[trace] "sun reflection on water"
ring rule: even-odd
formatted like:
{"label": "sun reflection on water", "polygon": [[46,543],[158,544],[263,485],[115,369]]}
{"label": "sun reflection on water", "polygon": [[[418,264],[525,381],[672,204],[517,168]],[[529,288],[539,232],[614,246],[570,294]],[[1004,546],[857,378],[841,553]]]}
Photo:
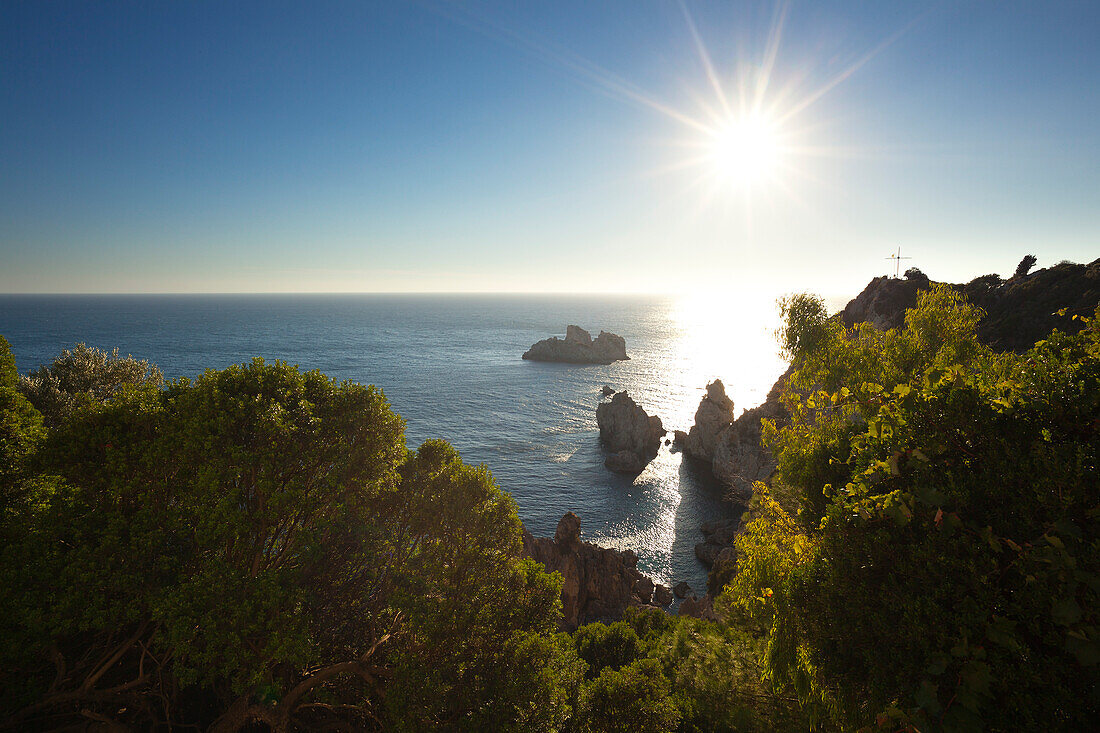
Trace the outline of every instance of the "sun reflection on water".
{"label": "sun reflection on water", "polygon": [[[760,404],[788,364],[779,356],[775,333],[779,320],[774,298],[732,291],[687,295],[669,302],[665,318],[669,337],[659,353],[639,354],[628,363],[634,373],[629,393],[651,414],[659,414],[667,431],[690,429],[707,384],[719,377],[735,405],[735,415]],[[600,527],[587,527],[585,538],[615,549],[636,551],[642,558],[639,566],[657,582],[671,584],[683,579],[684,567],[676,567],[675,557],[692,554],[691,547],[702,540],[698,525],[718,512],[728,514],[733,507],[721,504],[722,488],[710,480],[708,468],[663,445],[657,457],[634,479],[617,480],[612,490],[623,493],[638,509],[630,516]]]}

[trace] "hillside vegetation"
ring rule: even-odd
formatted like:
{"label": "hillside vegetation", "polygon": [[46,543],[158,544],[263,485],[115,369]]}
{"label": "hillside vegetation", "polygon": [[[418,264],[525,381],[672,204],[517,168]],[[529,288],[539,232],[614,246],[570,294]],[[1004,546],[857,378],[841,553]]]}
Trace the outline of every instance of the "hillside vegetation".
{"label": "hillside vegetation", "polygon": [[[737,565],[716,603],[715,623],[644,609],[612,624],[590,624],[569,635],[558,633],[561,579],[524,556],[515,505],[483,467],[470,467],[442,440],[406,449],[402,424],[378,390],[261,360],[162,386],[156,370],[108,355],[64,353],[55,364],[20,379],[6,343],[0,339],[0,728],[12,730],[512,730],[517,731],[1084,730],[1097,719],[1100,585],[1100,335],[1095,318],[1056,316],[1065,327],[1024,351],[997,353],[978,338],[982,313],[955,289],[928,284],[896,330],[829,319],[820,300],[804,295],[789,301],[783,343],[794,363],[783,396],[791,422],[765,425],[764,435],[780,466],[770,491],[758,484],[747,526],[737,540]],[[102,389],[71,371],[101,375]]]}

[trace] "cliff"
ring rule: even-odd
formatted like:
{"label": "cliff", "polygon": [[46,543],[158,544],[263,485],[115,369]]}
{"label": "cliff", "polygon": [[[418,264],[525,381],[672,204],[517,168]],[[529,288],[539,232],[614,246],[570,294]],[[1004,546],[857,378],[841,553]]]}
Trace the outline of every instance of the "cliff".
{"label": "cliff", "polygon": [[549,572],[559,572],[563,578],[562,599],[563,610],[562,629],[569,632],[588,622],[619,620],[626,608],[670,604],[672,600],[672,590],[654,582],[637,570],[638,556],[633,552],[605,548],[580,540],[580,518],[570,511],[559,521],[554,538],[536,538],[525,530],[523,539],[525,554],[544,565]]}

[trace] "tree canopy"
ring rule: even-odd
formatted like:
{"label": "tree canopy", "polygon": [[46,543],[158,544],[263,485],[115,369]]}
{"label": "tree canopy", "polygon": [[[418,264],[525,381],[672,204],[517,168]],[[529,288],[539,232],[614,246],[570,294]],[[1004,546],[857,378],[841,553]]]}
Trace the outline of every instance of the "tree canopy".
{"label": "tree canopy", "polygon": [[764,433],[780,464],[775,490],[792,499],[784,506],[761,491],[754,520],[738,541],[740,563],[725,600],[768,626],[768,676],[775,685],[791,685],[819,717],[855,727],[876,723],[952,730],[1080,728],[1097,714],[1096,664],[1100,661],[1100,584],[1098,456],[1100,447],[1100,337],[1095,319],[1074,336],[1056,332],[1024,354],[996,355],[978,343],[974,332],[980,313],[947,288],[935,287],[922,293],[903,330],[882,332],[865,323],[848,333],[839,322],[812,317],[808,324],[788,323],[787,331],[820,333],[808,348],[798,350],[786,396],[793,418],[788,426],[771,425]]}
{"label": "tree canopy", "polygon": [[[38,416],[13,388],[9,366],[3,385],[4,425],[17,423],[26,439],[4,442],[5,456],[20,462],[33,444],[36,471],[55,480],[53,490],[4,529],[13,542],[3,549],[3,568],[12,573],[2,599],[6,619],[2,702],[12,724],[34,726],[64,718],[110,720],[143,727],[165,722],[234,731],[258,723],[278,731],[340,722],[361,727],[480,729],[489,722],[562,719],[570,699],[538,707],[517,705],[548,685],[536,673],[556,665],[568,677],[575,655],[552,642],[560,609],[558,580],[521,556],[521,531],[514,504],[483,467],[465,466],[450,445],[434,440],[411,452],[404,447],[403,424],[376,389],[260,359],[157,389],[129,388],[110,392],[65,415],[38,444]],[[519,659],[541,660],[530,673]]]}

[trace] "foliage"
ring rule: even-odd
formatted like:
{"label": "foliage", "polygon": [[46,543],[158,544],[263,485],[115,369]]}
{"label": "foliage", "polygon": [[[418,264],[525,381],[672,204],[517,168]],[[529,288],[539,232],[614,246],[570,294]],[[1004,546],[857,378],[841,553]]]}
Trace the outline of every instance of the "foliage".
{"label": "foliage", "polygon": [[582,691],[580,703],[581,719],[577,730],[581,733],[633,733],[637,731],[651,731],[655,733],[675,730],[680,719],[680,712],[670,696],[670,685],[657,660],[646,658],[637,661],[621,669],[605,668],[595,680]]}
{"label": "foliage", "polygon": [[[18,374],[8,342],[0,335],[0,522],[0,526],[14,520],[28,497],[28,483],[31,479],[25,465],[44,435],[41,416],[18,390]],[[4,539],[4,535],[0,533],[0,540]]]}
{"label": "foliage", "polygon": [[580,628],[572,635],[584,658],[602,666],[589,670],[588,679],[580,689],[579,707],[569,730],[579,731],[658,730],[699,731],[771,731],[804,729],[805,723],[792,700],[773,693],[762,681],[763,635],[740,624],[720,624],[682,616],[671,616],[657,609],[628,610],[623,621],[608,625],[597,623]]}
{"label": "foliage", "polygon": [[803,353],[813,352],[827,335],[830,330],[826,323],[828,314],[823,299],[806,293],[801,293],[782,298],[777,302],[785,325],[776,333],[780,342],[781,353],[785,358],[792,359]]}
{"label": "foliage", "polygon": [[20,379],[20,390],[43,415],[47,425],[52,426],[60,424],[82,405],[91,401],[105,401],[128,386],[156,388],[162,385],[163,377],[159,370],[144,360],[140,361],[130,356],[121,358],[117,348],[108,353],[79,342],[72,350],[65,350],[48,366],[43,365]]}
{"label": "foliage", "polygon": [[1100,343],[1095,320],[1076,336],[1056,333],[1021,356],[991,354],[973,336],[980,313],[943,288],[933,287],[906,316],[906,330],[881,332],[864,323],[851,333],[813,316],[810,325],[821,335],[810,349],[799,349],[786,399],[794,419],[788,427],[769,426],[764,433],[779,462],[779,481],[794,485],[801,495],[801,523],[766,498],[739,544],[740,565],[725,602],[768,624],[768,679],[793,684],[811,717],[826,715],[845,726],[876,725],[954,730],[1084,728],[1098,711],[1094,674],[1100,658],[1100,553],[1097,462],[1100,445]]}
{"label": "foliage", "polygon": [[1037,260],[1035,256],[1028,254],[1022,258],[1015,271],[1013,277],[1016,278],[1020,278],[1026,276],[1035,264]]}
{"label": "foliage", "polygon": [[121,389],[105,402],[89,400],[52,429],[34,458],[40,472],[62,480],[3,551],[4,567],[27,567],[2,599],[7,612],[0,707],[13,714],[8,723],[22,727],[82,718],[146,727],[166,722],[233,731],[259,723],[275,730],[336,724],[368,728],[502,728],[524,725],[554,730],[568,717],[583,667],[570,646],[551,636],[560,615],[560,580],[521,558],[520,527],[512,499],[501,493],[484,467],[467,467],[449,445],[435,440],[407,454],[400,421],[376,389],[258,360],[174,383],[165,390]]}
{"label": "foliage", "polygon": [[597,677],[606,668],[617,670],[643,656],[643,645],[634,629],[624,622],[619,621],[608,626],[598,621],[581,627],[574,633],[574,641],[579,655],[588,665],[588,678]]}

